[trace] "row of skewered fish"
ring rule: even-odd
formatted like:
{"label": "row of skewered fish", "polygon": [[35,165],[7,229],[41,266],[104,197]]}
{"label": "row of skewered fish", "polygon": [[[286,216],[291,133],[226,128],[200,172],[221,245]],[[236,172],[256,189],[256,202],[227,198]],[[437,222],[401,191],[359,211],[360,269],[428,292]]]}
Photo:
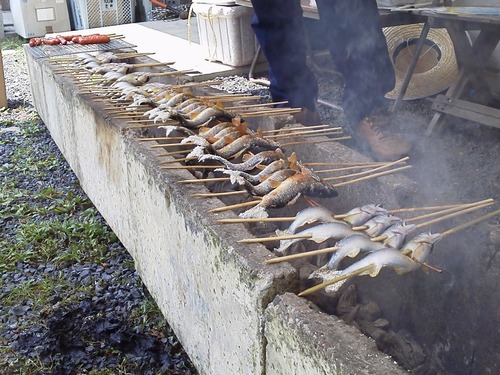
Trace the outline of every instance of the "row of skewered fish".
{"label": "row of skewered fish", "polygon": [[[330,260],[322,267],[312,274],[310,278],[323,278],[325,282],[302,292],[301,296],[354,276],[363,275],[377,276],[382,268],[387,267],[394,269],[399,275],[415,271],[425,265],[435,243],[440,239],[442,235],[423,232],[410,239],[410,235],[415,232],[417,226],[406,222],[378,205],[369,204],[355,208],[336,219],[334,213],[323,207],[314,207],[303,210],[296,215],[295,219],[285,231],[277,231],[278,237],[286,235],[296,235],[296,238],[281,240],[275,252],[279,254],[285,253],[293,244],[306,240],[322,243],[328,240],[336,241],[334,247],[323,249],[333,253]],[[354,258],[362,255],[366,255],[344,269],[339,270],[343,260],[347,257]],[[319,223],[302,230],[298,231],[303,225]],[[338,288],[338,283],[333,289]]]}
{"label": "row of skewered fish", "polygon": [[178,144],[194,146],[185,159],[195,162],[203,163],[210,160],[222,164],[214,172],[228,175],[231,183],[236,184],[254,196],[262,197],[254,207],[241,214],[245,217],[267,217],[267,209],[292,204],[302,195],[317,197],[332,197],[338,194],[333,186],[323,182],[312,170],[306,167],[293,155],[286,157],[283,149],[279,143],[263,136],[261,132],[250,130],[245,122],[241,117],[226,110],[221,106],[196,97],[188,92],[180,92],[172,89],[172,85],[157,83],[146,83],[146,78],[154,73],[126,72],[134,65],[114,62],[118,56],[107,53],[96,55],[82,54],[77,61],[71,64],[71,68],[79,68],[91,73],[88,80],[96,85],[109,87],[112,94],[111,99],[117,103],[126,103],[126,109],[135,110],[140,106],[150,107],[141,113],[142,117],[163,123],[175,121],[174,125],[159,126],[165,130],[167,138],[174,133],[186,136]]}

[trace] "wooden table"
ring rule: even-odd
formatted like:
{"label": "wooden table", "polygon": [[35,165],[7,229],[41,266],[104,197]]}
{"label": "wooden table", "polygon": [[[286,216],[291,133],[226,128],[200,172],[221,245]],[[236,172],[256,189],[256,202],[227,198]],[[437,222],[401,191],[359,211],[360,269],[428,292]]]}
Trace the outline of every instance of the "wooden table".
{"label": "wooden table", "polygon": [[[440,125],[447,114],[495,127],[500,128],[500,110],[487,105],[494,99],[484,74],[486,63],[491,57],[500,39],[500,15],[478,14],[458,14],[451,11],[443,12],[422,9],[410,11],[427,19],[419,39],[415,56],[408,70],[405,81],[410,79],[419,53],[418,47],[426,39],[429,28],[446,28],[454,45],[457,61],[460,68],[459,78],[447,91],[445,95],[439,95],[434,99],[432,108],[437,112],[429,124],[426,134],[429,135],[435,127]],[[473,30],[479,31],[477,38],[472,43],[467,32]],[[402,89],[395,103],[395,109],[405,93]],[[467,97],[472,89],[476,94],[473,102]]]}

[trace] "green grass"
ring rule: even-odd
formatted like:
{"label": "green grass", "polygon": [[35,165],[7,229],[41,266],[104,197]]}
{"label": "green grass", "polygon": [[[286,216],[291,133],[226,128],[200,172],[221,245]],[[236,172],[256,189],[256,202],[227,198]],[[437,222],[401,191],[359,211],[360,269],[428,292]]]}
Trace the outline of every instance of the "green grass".
{"label": "green grass", "polygon": [[12,36],[14,37],[9,37],[2,40],[1,43],[1,49],[4,50],[20,49],[22,48],[22,44],[28,43],[28,39],[25,39],[19,36]]}

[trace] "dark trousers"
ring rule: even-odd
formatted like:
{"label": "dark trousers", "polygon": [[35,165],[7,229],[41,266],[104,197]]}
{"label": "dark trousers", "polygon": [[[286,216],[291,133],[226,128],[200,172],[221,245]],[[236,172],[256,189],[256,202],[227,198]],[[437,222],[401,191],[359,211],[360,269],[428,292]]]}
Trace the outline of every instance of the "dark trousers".
{"label": "dark trousers", "polygon": [[[361,119],[385,105],[384,95],[394,87],[395,79],[392,63],[389,58],[387,45],[381,26],[376,0],[316,0],[317,4],[324,41],[338,70],[342,73],[344,80],[343,108],[348,119],[354,127]],[[291,106],[308,108],[314,110],[318,92],[317,80],[306,64],[306,37],[300,0],[252,0],[254,11],[252,26],[263,52],[269,63],[269,77],[271,84],[270,90],[274,101],[288,100]]]}

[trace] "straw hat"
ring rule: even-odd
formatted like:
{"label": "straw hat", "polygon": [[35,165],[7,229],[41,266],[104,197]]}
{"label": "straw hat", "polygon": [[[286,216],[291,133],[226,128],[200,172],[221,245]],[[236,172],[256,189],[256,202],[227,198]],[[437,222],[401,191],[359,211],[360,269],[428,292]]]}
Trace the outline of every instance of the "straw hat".
{"label": "straw hat", "polygon": [[[446,30],[431,28],[429,32],[405,95],[404,100],[418,99],[436,94],[448,88],[454,81],[458,74],[458,69],[453,44]],[[387,27],[383,29],[388,44],[389,54],[394,66],[396,78],[395,88],[390,92],[386,94],[386,98],[396,99],[400,90],[424,24],[414,24],[401,26]]]}

